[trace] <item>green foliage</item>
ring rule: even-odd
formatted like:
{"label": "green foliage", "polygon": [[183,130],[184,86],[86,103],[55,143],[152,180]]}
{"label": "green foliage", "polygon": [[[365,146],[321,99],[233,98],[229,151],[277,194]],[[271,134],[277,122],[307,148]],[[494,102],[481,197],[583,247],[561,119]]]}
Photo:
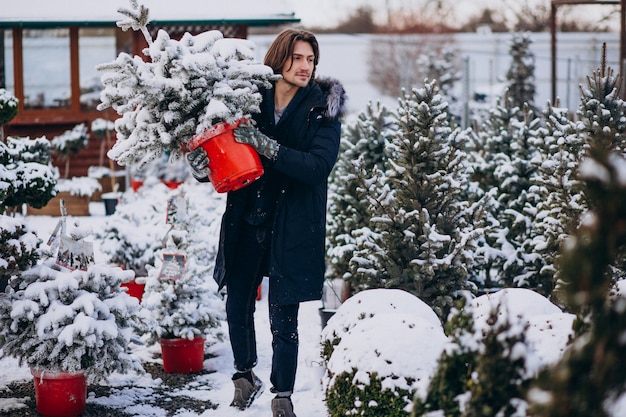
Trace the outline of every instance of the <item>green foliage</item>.
{"label": "green foliage", "polygon": [[355,382],[356,369],[351,372],[345,372],[335,377],[335,383],[326,391],[326,404],[331,417],[339,417],[349,415],[365,417],[408,417],[407,405],[412,397],[412,393],[403,389],[397,389],[393,391],[383,387],[383,382],[375,372],[369,375],[369,385]]}

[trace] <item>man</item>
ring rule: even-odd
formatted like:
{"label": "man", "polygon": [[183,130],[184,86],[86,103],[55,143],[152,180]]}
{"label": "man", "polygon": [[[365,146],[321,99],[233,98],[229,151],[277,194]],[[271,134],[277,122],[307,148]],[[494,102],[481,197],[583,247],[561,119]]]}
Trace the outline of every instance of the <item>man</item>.
{"label": "man", "polygon": [[[315,72],[319,59],[319,48],[315,36],[311,32],[295,29],[286,29],[279,34],[267,51],[264,63],[282,76],[271,89],[262,90],[261,112],[253,116],[254,124],[242,123],[234,131],[237,141],[251,145],[261,155],[265,173],[261,178],[240,190],[229,192],[223,218],[214,276],[220,287],[225,285],[227,290],[226,307],[228,325],[236,372],[233,376],[235,392],[231,406],[246,409],[261,391],[262,383],[252,370],[257,362],[254,318],[256,291],[264,276],[269,276],[269,313],[273,353],[270,380],[275,397],[271,403],[274,417],[295,417],[291,400],[295,382],[298,350],[298,336],[297,321],[300,302],[320,299],[325,267],[324,252],[327,193],[327,179],[338,157],[341,125],[339,119],[344,111],[346,96],[340,82],[331,79],[315,80]],[[187,155],[197,180],[206,181],[208,174],[206,153],[199,149]]]}

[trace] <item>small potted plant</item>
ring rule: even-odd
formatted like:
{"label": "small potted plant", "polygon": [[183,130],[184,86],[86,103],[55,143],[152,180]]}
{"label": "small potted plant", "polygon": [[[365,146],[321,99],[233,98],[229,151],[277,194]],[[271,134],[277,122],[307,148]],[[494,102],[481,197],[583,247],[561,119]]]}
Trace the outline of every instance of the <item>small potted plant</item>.
{"label": "small potted plant", "polygon": [[152,330],[150,340],[160,342],[164,371],[172,373],[183,373],[198,372],[202,370],[205,344],[221,339],[220,325],[224,317],[223,302],[215,282],[206,278],[214,264],[215,252],[207,250],[206,243],[207,229],[206,214],[196,210],[187,210],[188,204],[182,194],[174,194],[169,197],[167,212],[167,221],[171,226],[164,247],[156,253],[155,266],[148,266],[148,275],[142,305],[151,312],[156,325]]}
{"label": "small potted plant", "polygon": [[[62,233],[53,241],[60,242],[58,254],[11,278],[4,296],[0,298],[0,343],[3,355],[15,357],[20,363],[29,366],[34,377],[37,409],[40,414],[51,416],[79,415],[84,412],[86,396],[86,383],[101,380],[114,371],[123,373],[143,370],[139,361],[131,357],[128,347],[134,332],[145,329],[149,322],[149,317],[134,298],[130,297],[121,290],[119,284],[132,278],[135,273],[116,267],[94,264],[93,257],[89,255],[90,242],[83,240],[90,232],[76,224],[68,236]],[[48,398],[46,394],[53,392],[52,398]]]}
{"label": "small potted plant", "polygon": [[[107,155],[122,165],[139,162],[140,167],[168,152],[172,159],[179,159],[185,152],[201,146],[209,153],[211,180],[218,191],[228,191],[224,188],[241,186],[259,177],[263,173],[259,158],[252,148],[232,140],[232,131],[240,121],[259,111],[261,99],[258,87],[270,87],[272,81],[278,78],[269,67],[254,61],[254,44],[247,39],[225,39],[220,31],[214,30],[194,35],[187,33],[179,40],[170,39],[167,32],[160,30],[153,41],[147,29],[149,10],[131,0],[132,10],[122,9],[118,11],[127,18],[117,23],[123,30],[134,29],[142,32],[148,44],[143,53],[149,58],[148,62],[121,52],[115,61],[98,66],[104,87],[98,109],[103,110],[111,106],[122,118],[116,123],[117,141]],[[234,159],[246,164],[247,173],[222,174],[218,157],[211,159],[217,141],[230,144],[225,154],[233,154]]]}

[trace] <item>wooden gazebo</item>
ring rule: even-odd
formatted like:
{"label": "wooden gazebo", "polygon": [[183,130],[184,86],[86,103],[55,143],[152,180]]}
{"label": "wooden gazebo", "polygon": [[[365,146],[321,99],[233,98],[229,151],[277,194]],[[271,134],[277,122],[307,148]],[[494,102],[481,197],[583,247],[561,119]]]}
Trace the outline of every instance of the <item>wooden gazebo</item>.
{"label": "wooden gazebo", "polygon": [[[109,62],[122,51],[139,55],[146,44],[140,33],[124,32],[115,25],[123,17],[116,10],[131,7],[128,0],[87,1],[83,0],[20,0],[3,4],[0,16],[0,88],[9,89],[19,100],[19,114],[4,129],[6,135],[51,138],[81,123],[88,125],[97,118],[116,119],[116,114],[111,111],[104,113],[96,110],[101,85],[98,80],[85,80],[83,72],[94,67],[93,62],[86,60],[86,55],[98,63]],[[285,9],[280,0],[230,0],[224,3],[202,0],[139,0],[150,9],[150,31],[165,29],[174,39],[186,32],[194,34],[217,28],[227,37],[247,38],[249,27],[277,26],[299,22],[292,12]],[[85,176],[90,165],[97,165],[99,154],[99,144],[92,140],[89,147],[72,160],[70,176]],[[107,39],[111,50],[98,61],[97,49],[87,40]],[[49,58],[51,51],[46,45],[45,38],[60,51]],[[62,79],[54,90],[44,84],[58,78]],[[32,52],[35,44],[39,45],[39,52]]]}

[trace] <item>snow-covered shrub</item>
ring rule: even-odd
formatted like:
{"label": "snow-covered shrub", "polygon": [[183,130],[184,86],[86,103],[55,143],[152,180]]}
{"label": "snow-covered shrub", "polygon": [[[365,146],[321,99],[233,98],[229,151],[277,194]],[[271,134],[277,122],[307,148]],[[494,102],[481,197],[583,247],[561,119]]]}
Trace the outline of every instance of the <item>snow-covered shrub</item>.
{"label": "snow-covered shrub", "polygon": [[142,371],[141,364],[128,353],[128,346],[134,331],[144,329],[148,318],[135,298],[129,296],[120,289],[121,283],[132,279],[134,272],[103,265],[92,265],[85,271],[76,269],[71,271],[56,265],[53,258],[23,272],[18,278],[11,280],[4,297],[0,297],[0,343],[3,355],[17,358],[21,364],[40,370],[68,372],[84,371],[89,381],[96,381],[115,371],[124,373],[130,370]]}
{"label": "snow-covered shrub", "polygon": [[76,155],[83,149],[87,147],[89,139],[89,132],[87,126],[83,123],[81,123],[68,130],[52,139],[51,143],[54,153],[60,156],[61,160],[65,161],[65,167],[64,178],[68,178],[69,172],[70,158],[75,155]]}
{"label": "snow-covered shrub", "polygon": [[0,212],[4,212],[8,207],[18,211],[23,204],[27,204],[35,208],[42,208],[56,193],[58,172],[51,166],[50,145],[47,139],[43,137],[32,140],[28,138],[15,138],[9,137],[6,144],[0,141]]}
{"label": "snow-covered shrub", "polygon": [[409,314],[423,319],[434,326],[440,325],[440,321],[431,308],[417,297],[405,291],[396,289],[372,289],[362,291],[347,299],[330,319],[321,334],[321,355],[324,363],[328,363],[336,345],[340,343],[343,336],[359,323],[364,320],[368,320],[379,314]]}
{"label": "snow-covered shrub", "polygon": [[0,292],[3,292],[9,280],[13,277],[35,265],[39,258],[38,248],[41,241],[36,235],[24,222],[19,219],[3,215],[0,215]]}
{"label": "snow-covered shrub", "polygon": [[161,156],[167,150],[173,158],[177,158],[186,150],[188,141],[195,135],[222,121],[230,123],[258,112],[261,99],[258,88],[277,78],[273,73],[272,69],[254,60],[254,45],[251,41],[242,39],[224,39],[221,32],[214,30],[194,35],[187,33],[179,40],[170,39],[167,32],[160,30],[153,41],[146,27],[149,21],[148,9],[131,0],[132,10],[122,9],[118,11],[127,18],[117,23],[124,30],[141,30],[149,46],[144,51],[148,61],[122,53],[113,62],[99,65],[97,69],[102,73],[101,79],[105,87],[101,94],[100,110],[111,107],[122,117],[116,120],[117,141],[108,153],[109,157],[124,165],[138,161],[141,165]]}
{"label": "snow-covered shrub", "polygon": [[446,341],[440,322],[435,313],[423,301],[405,291],[397,290],[374,289],[361,292],[345,301],[329,321],[322,334],[322,348],[326,370],[323,381],[328,409],[332,416],[354,415],[369,416],[408,416],[413,395],[424,395],[429,379],[436,367],[436,360]]}
{"label": "snow-covered shrub", "polygon": [[145,277],[147,273],[146,266],[155,264],[155,254],[162,246],[162,240],[169,228],[165,221],[167,204],[167,197],[170,191],[165,185],[157,182],[149,183],[134,193],[127,192],[122,197],[113,214],[107,217],[102,229],[95,231],[95,237],[100,243],[100,252],[106,257],[106,261],[125,269],[135,271],[136,277]]}
{"label": "snow-covered shrub", "polygon": [[17,115],[18,111],[18,106],[19,102],[17,98],[10,92],[3,88],[0,88],[0,127],[5,124],[9,122]]}
{"label": "snow-covered shrub", "polygon": [[[221,338],[220,328],[224,313],[223,299],[218,292],[217,283],[211,278],[215,260],[219,227],[219,216],[215,216],[214,212],[224,201],[208,189],[196,190],[197,185],[184,184],[168,194],[168,220],[172,227],[167,234],[163,236],[164,246],[155,252],[155,263],[147,266],[146,285],[142,303],[151,313],[157,324],[151,331],[151,340],[155,341],[161,338],[187,338],[204,337],[209,344]],[[206,243],[212,241],[216,244]]]}
{"label": "snow-covered shrub", "polygon": [[563,354],[568,343],[574,316],[563,312],[543,296],[528,289],[505,289],[489,295],[484,295],[469,301],[461,308],[454,311],[446,325],[446,329],[451,341],[439,359],[438,368],[429,387],[427,399],[415,401],[417,416],[426,411],[442,410],[448,415],[480,417],[486,415],[498,415],[507,416],[524,415],[527,407],[526,396],[529,385],[541,370],[557,362]]}

